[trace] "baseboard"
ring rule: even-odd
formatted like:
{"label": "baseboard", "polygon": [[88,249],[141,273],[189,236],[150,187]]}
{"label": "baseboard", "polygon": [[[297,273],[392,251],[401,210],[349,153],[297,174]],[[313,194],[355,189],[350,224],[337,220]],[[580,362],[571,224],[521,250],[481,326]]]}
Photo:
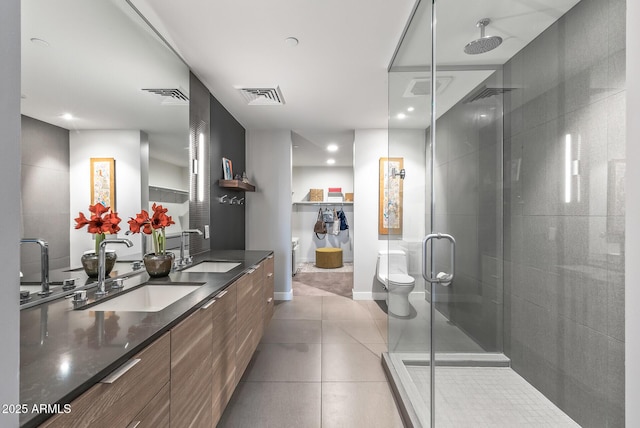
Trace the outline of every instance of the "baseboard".
{"label": "baseboard", "polygon": [[285,292],[274,292],[274,299],[277,300],[285,301],[289,301],[293,299],[293,294],[292,289],[291,291]]}

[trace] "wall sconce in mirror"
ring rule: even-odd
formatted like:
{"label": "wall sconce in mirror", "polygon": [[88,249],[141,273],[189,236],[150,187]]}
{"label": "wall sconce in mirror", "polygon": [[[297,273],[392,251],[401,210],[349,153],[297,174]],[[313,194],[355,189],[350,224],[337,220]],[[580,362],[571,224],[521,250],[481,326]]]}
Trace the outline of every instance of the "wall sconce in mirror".
{"label": "wall sconce in mirror", "polygon": [[405,179],[405,177],[406,173],[404,168],[403,168],[399,170],[398,169],[394,167],[391,172],[392,178],[400,177],[400,179]]}

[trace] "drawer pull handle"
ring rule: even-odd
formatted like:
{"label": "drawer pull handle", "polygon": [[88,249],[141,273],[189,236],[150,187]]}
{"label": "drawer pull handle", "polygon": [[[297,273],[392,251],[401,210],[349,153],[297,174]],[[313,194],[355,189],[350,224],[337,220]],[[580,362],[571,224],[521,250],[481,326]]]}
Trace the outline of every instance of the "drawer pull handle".
{"label": "drawer pull handle", "polygon": [[212,299],[204,305],[200,308],[204,310],[205,310],[212,306],[216,301],[215,297],[214,299]]}
{"label": "drawer pull handle", "polygon": [[250,269],[246,272],[249,274],[253,274],[251,273],[255,272],[255,269],[253,268]]}
{"label": "drawer pull handle", "polygon": [[270,255],[266,258],[269,259],[273,259],[274,255],[273,257],[273,254]]}
{"label": "drawer pull handle", "polygon": [[273,277],[273,273],[268,273],[267,276],[268,278]]}
{"label": "drawer pull handle", "polygon": [[267,303],[270,304],[273,300],[273,298],[269,297],[271,298],[267,299]]}
{"label": "drawer pull handle", "polygon": [[127,427],[128,428],[137,428],[141,423],[141,421],[134,421],[130,423]]}
{"label": "drawer pull handle", "polygon": [[99,382],[101,383],[108,384],[112,384],[142,360],[138,358],[137,359],[133,359],[129,361],[123,365],[118,369],[111,374]]}
{"label": "drawer pull handle", "polygon": [[228,290],[225,290],[223,291],[216,296],[216,298],[220,298],[224,296],[226,293],[227,295]]}

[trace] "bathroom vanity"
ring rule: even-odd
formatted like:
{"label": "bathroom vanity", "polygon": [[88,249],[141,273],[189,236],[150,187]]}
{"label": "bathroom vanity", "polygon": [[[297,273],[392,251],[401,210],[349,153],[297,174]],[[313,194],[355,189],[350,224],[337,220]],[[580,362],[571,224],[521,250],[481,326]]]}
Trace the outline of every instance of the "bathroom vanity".
{"label": "bathroom vanity", "polygon": [[[63,298],[26,309],[21,312],[21,403],[28,412],[21,414],[21,427],[96,427],[131,426],[144,427],[215,426],[253,355],[274,310],[274,259],[271,251],[211,251],[195,257],[194,267],[170,274],[168,278],[150,280],[145,273],[126,279],[124,289],[95,302],[90,289],[88,304],[79,306]],[[133,293],[150,286],[162,292],[187,287],[190,292],[159,310],[153,303],[135,303]],[[49,405],[48,412],[32,412],[34,406]],[[110,310],[98,310],[108,303]]]}

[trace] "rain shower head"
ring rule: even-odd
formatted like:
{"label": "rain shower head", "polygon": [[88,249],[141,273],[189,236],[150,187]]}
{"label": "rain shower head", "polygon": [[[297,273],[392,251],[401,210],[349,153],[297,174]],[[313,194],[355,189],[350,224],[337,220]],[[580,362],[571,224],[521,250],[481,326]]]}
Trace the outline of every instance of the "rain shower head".
{"label": "rain shower head", "polygon": [[471,55],[482,54],[490,51],[498,47],[502,43],[503,39],[498,36],[485,36],[485,27],[492,21],[488,18],[485,18],[478,21],[476,25],[481,29],[481,37],[467,44],[464,49],[464,52]]}

